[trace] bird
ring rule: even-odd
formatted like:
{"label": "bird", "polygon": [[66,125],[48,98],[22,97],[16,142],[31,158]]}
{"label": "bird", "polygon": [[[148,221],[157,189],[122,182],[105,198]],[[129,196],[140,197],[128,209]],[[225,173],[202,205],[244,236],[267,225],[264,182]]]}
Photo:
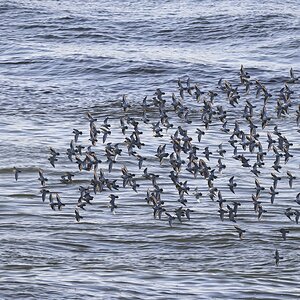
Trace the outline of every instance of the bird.
{"label": "bird", "polygon": [[226,202],[226,199],[223,198],[220,189],[218,192],[218,198],[217,202],[219,203],[219,208],[221,209],[223,207],[223,203]]}
{"label": "bird", "polygon": [[48,159],[51,165],[55,168],[55,162],[59,160],[55,157],[57,156],[50,156]]}
{"label": "bird", "polygon": [[279,230],[281,234],[284,241],[286,240],[286,234],[289,233],[289,230],[285,229],[286,228],[282,228]]}
{"label": "bird", "polygon": [[181,224],[182,221],[182,217],[185,215],[183,208],[181,207],[176,209],[175,210],[175,214]]}
{"label": "bird", "polygon": [[273,188],[276,189],[278,181],[281,180],[281,177],[278,177],[275,173],[271,173],[271,174],[273,181]]}
{"label": "bird", "polygon": [[229,205],[227,205],[227,207],[229,215],[229,220],[235,223],[236,223],[235,217],[236,215],[235,210]]}
{"label": "bird", "polygon": [[263,209],[262,205],[258,205],[258,220],[261,220],[262,216],[262,214],[267,212],[267,210]]}
{"label": "bird", "polygon": [[[229,127],[228,129],[227,126],[227,122],[226,120],[223,124],[221,129],[220,130],[226,133],[229,133],[230,131]],[[233,146],[235,145],[231,143],[232,147]]]}
{"label": "bird", "polygon": [[293,208],[289,207],[285,210],[284,214],[289,218],[289,220],[293,221],[292,220],[291,217],[296,213],[291,209]]}
{"label": "bird", "polygon": [[19,173],[21,173],[21,170],[15,167],[13,167],[13,171],[15,176],[15,180],[17,181],[19,176]]}
{"label": "bird", "polygon": [[224,220],[224,216],[226,212],[227,214],[227,211],[221,208],[218,210],[220,218],[223,223]]}
{"label": "bird", "polygon": [[78,141],[79,134],[80,135],[82,135],[82,131],[75,129],[73,129],[74,139],[75,143],[79,142]]}
{"label": "bird", "polygon": [[279,252],[276,248],[274,257],[275,261],[277,267],[281,258],[282,259],[284,258],[279,255]]}
{"label": "bird", "polygon": [[47,194],[51,193],[50,192],[50,191],[44,188],[41,189],[42,197],[42,201],[45,202]]}
{"label": "bird", "polygon": [[275,195],[279,194],[279,191],[278,193],[272,185],[270,188],[270,192],[269,193],[271,196],[271,204],[273,204],[274,203]]}
{"label": "bird", "polygon": [[81,218],[82,220],[83,218],[79,213],[77,209],[75,209],[75,218],[77,222],[80,222]]}
{"label": "bird", "polygon": [[58,193],[56,193],[56,197],[58,210],[61,210],[62,207],[66,205],[65,204],[61,202],[61,199]]}
{"label": "bird", "polygon": [[300,212],[299,210],[295,209],[295,213],[294,211],[295,216],[295,220],[296,224],[299,224]]}
{"label": "bird", "polygon": [[220,156],[224,157],[224,155],[226,152],[227,151],[223,149],[222,143],[220,144],[219,144],[218,148],[219,148],[218,152]]}
{"label": "bird", "polygon": [[48,180],[45,176],[44,178],[43,172],[40,168],[39,170],[38,173],[39,171],[39,176],[38,180],[40,181],[42,186],[46,186],[45,185]]}
{"label": "bird", "polygon": [[296,195],[296,199],[294,200],[299,206],[300,204],[300,192]]}
{"label": "bird", "polygon": [[233,210],[235,218],[237,215],[237,210],[240,205],[241,207],[241,203],[237,201],[232,201],[233,205]]}
{"label": "bird", "polygon": [[51,156],[55,156],[55,157],[60,155],[60,153],[56,151],[53,147],[50,147],[50,154]]}
{"label": "bird", "polygon": [[199,190],[197,186],[194,190],[193,196],[194,195],[198,203],[199,202],[200,204],[200,199],[203,195]]}
{"label": "bird", "polygon": [[84,201],[81,200],[83,200],[82,197],[80,197],[77,204],[77,207],[82,209],[85,210],[85,208],[84,207],[88,204]]}
{"label": "bird", "polygon": [[50,192],[49,197],[49,204],[52,210],[55,210],[55,207],[59,204],[54,202],[53,193]]}
{"label": "bird", "polygon": [[192,219],[190,217],[190,213],[194,211],[188,208],[185,210],[185,215],[188,220]]}
{"label": "bird", "polygon": [[237,231],[239,235],[239,237],[242,241],[243,238],[243,234],[247,231],[245,230],[243,230],[239,227],[235,225],[236,226],[234,226]]}
{"label": "bird", "polygon": [[272,148],[274,143],[275,145],[276,141],[276,140],[273,139],[271,133],[268,132],[267,134],[268,138],[268,150],[269,152]]}
{"label": "bird", "polygon": [[168,157],[169,155],[169,154],[165,152],[166,144],[162,145],[160,145],[157,149],[157,153],[154,155],[159,158],[160,164],[162,164],[163,159]]}
{"label": "bird", "polygon": [[126,112],[130,109],[128,108],[131,108],[131,104],[127,101],[127,97],[128,96],[124,95],[122,97],[121,105],[123,109],[124,112]]}
{"label": "bird", "polygon": [[258,197],[260,195],[261,191],[265,190],[265,187],[262,187],[260,184],[259,180],[256,178],[255,177],[255,182],[256,196]]}
{"label": "bird", "polygon": [[205,151],[203,153],[205,156],[207,160],[209,160],[209,156],[213,153],[209,151],[209,147],[207,147],[209,146],[205,147]]}
{"label": "bird", "polygon": [[117,207],[116,202],[115,204],[115,200],[119,198],[119,196],[112,194],[110,194],[109,197],[111,200],[109,202],[109,206],[111,210],[112,213],[115,214],[115,210]]}
{"label": "bird", "polygon": [[139,169],[141,169],[143,164],[143,162],[147,160],[147,158],[142,156],[138,154],[134,154],[135,157],[137,158],[138,162]]}
{"label": "bird", "polygon": [[290,83],[296,83],[299,79],[300,78],[295,76],[293,68],[290,68],[289,74],[290,78],[285,82]]}
{"label": "bird", "polygon": [[179,201],[182,205],[186,206],[187,204],[187,199],[183,197],[183,195],[178,199],[178,203]]}
{"label": "bird", "polygon": [[72,183],[73,179],[71,178],[74,177],[74,174],[70,172],[67,172],[61,176],[61,182],[64,183]]}
{"label": "bird", "polygon": [[97,121],[97,118],[94,118],[89,111],[88,113],[87,111],[86,115],[90,123],[90,127],[91,125],[92,124]]}
{"label": "bird", "polygon": [[252,170],[249,171],[252,172],[257,178],[259,176],[261,172],[258,170],[258,163],[254,163],[253,166]]}
{"label": "bird", "polygon": [[294,177],[290,171],[287,171],[287,173],[289,180],[289,187],[292,188],[293,183],[293,179],[294,181],[296,179],[295,175]]}
{"label": "bird", "polygon": [[205,132],[202,130],[198,128],[196,130],[198,141],[200,144],[203,135],[205,135]]}
{"label": "bird", "polygon": [[177,217],[173,216],[167,212],[164,213],[168,216],[168,218],[169,226],[172,227],[173,222],[176,218]]}
{"label": "bird", "polygon": [[229,188],[232,193],[235,193],[234,189],[237,187],[237,183],[234,182],[233,179],[234,181],[234,176],[232,176],[229,180],[229,185],[228,183]]}
{"label": "bird", "polygon": [[161,203],[156,203],[152,206],[153,210],[153,216],[155,220],[158,217],[159,220],[161,220],[162,213],[165,211],[165,208],[163,208]]}

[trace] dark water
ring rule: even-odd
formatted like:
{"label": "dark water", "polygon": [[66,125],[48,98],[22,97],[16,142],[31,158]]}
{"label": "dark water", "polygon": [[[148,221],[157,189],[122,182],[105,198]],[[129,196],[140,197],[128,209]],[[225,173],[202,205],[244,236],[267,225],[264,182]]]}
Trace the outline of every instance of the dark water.
{"label": "dark water", "polygon": [[[286,208],[300,209],[295,200],[299,190],[300,145],[296,114],[299,104],[299,83],[289,84],[292,91],[289,115],[276,118],[276,102],[292,67],[296,76],[300,76],[300,13],[298,1],[198,1],[1,1],[0,6],[0,102],[1,106],[0,165],[0,231],[1,235],[0,258],[0,299],[222,299],[300,299],[299,273],[299,226],[284,215]],[[124,115],[120,102],[124,93],[132,106],[126,114],[139,120],[142,116],[141,102],[146,95],[150,104],[157,87],[164,91],[168,114],[174,126],[160,138],[153,137],[152,122],[159,122],[159,111],[152,105],[148,110],[149,124],[140,123],[141,139],[145,144],[138,153],[147,157],[144,167],[160,176],[158,183],[164,190],[161,196],[169,213],[180,206],[177,191],[169,177],[171,168],[166,158],[161,165],[155,155],[158,145],[167,144],[166,151],[171,153],[170,137],[180,125],[187,130],[198,150],[198,156],[205,160],[203,152],[207,145],[213,154],[207,164],[215,169],[219,158],[218,145],[224,143],[226,169],[213,181],[229,204],[234,200],[242,203],[235,223],[246,231],[243,241],[239,239],[233,223],[226,217],[222,223],[218,215],[218,203],[209,199],[206,179],[199,175],[195,178],[182,167],[179,180],[188,182],[191,191],[186,197],[192,220],[175,221],[171,229],[165,214],[161,221],[153,219],[153,210],[144,199],[151,182],[143,180],[135,158],[128,156],[118,118]],[[197,128],[205,129],[200,115],[204,105],[186,93],[183,103],[189,108],[190,125],[175,114],[171,105],[172,91],[179,97],[177,79],[190,77],[192,86],[196,84],[206,93],[210,90],[216,91],[215,106],[221,105],[227,110],[228,127],[232,132],[236,119],[243,130],[250,131],[242,115],[246,99],[256,105],[254,118],[257,125],[263,101],[256,93],[255,84],[251,85],[249,95],[240,83],[239,72],[242,63],[254,82],[256,78],[265,85],[272,95],[267,104],[268,114],[273,118],[264,129],[258,128],[263,149],[267,152],[267,132],[273,135],[274,125],[293,145],[289,148],[293,157],[282,167],[274,204],[270,203],[269,187],[273,184],[271,173],[275,155],[271,150],[267,153],[259,180],[265,188],[259,199],[267,211],[259,222],[250,196],[255,193],[255,176],[234,159],[228,136],[221,131],[222,124],[216,117],[199,144],[195,133]],[[119,143],[123,151],[110,174],[105,163],[104,146],[100,140],[94,148],[103,162],[100,166],[108,179],[115,179],[122,187],[121,168],[125,164],[129,171],[135,173],[140,186],[135,193],[129,186],[112,192],[118,195],[116,214],[112,214],[108,206],[110,189],[96,195],[92,205],[80,213],[84,218],[78,224],[73,212],[79,196],[78,186],[88,186],[93,174],[87,171],[79,172],[76,164],[69,161],[65,153],[73,136],[73,127],[83,131],[80,143],[89,146],[89,124],[86,111],[98,118],[97,126],[108,116],[112,133],[105,142]],[[66,206],[60,211],[52,211],[47,201],[42,203],[38,178],[39,167],[49,180],[47,186],[52,191],[59,192]],[[224,78],[240,91],[240,103],[233,108],[218,87],[219,78]],[[47,160],[50,145],[62,153],[54,169]],[[75,173],[73,184],[62,184],[59,177],[67,170]],[[235,194],[231,193],[227,185],[233,174],[238,185]],[[257,156],[243,150],[239,144],[239,154],[244,153],[253,165]],[[288,186],[287,170],[296,176],[292,188]],[[286,241],[282,240],[279,229],[284,227],[290,230]],[[22,169],[18,182],[14,181],[13,166]],[[193,193],[195,187],[204,194],[198,203]],[[275,248],[283,258],[276,267],[274,258]]]}

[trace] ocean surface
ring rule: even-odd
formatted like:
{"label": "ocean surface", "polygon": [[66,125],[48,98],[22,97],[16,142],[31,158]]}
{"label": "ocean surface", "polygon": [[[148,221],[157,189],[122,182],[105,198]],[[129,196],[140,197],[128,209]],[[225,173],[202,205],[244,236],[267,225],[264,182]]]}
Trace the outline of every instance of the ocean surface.
{"label": "ocean surface", "polygon": [[[300,77],[300,6],[297,0],[280,1],[190,0],[157,1],[47,0],[9,0],[0,2],[0,235],[0,299],[300,299],[300,226],[296,222],[296,212],[300,207],[295,201],[300,189],[300,134],[297,122],[300,100],[300,79],[287,84],[290,91],[288,112],[278,116],[276,108],[286,82],[291,81],[290,68],[294,70],[295,77]],[[173,151],[171,140],[179,126],[185,130],[197,148],[197,160],[202,159],[216,174],[213,184],[226,200],[223,210],[238,200],[241,204],[233,223],[225,213],[224,221],[220,220],[218,196],[211,198],[207,180],[200,173],[195,176],[188,171],[188,154],[181,152],[184,162],[178,176],[182,185],[185,181],[189,189],[184,196],[188,203],[178,203],[179,193],[169,176],[172,169],[168,157],[159,162],[156,149],[165,143],[168,155]],[[71,163],[66,153],[74,137],[73,128],[83,131],[76,144],[85,146],[81,159],[90,144],[90,122],[87,113],[97,119],[94,123],[99,130],[107,116],[110,133],[103,144],[103,129],[98,135],[98,142],[91,148],[102,162],[98,166],[97,175],[102,170],[108,180],[117,180],[118,190],[106,188],[96,194],[91,190],[92,202],[82,210],[76,206],[80,195],[79,187],[90,187],[93,171],[79,170],[74,155]],[[243,116],[246,101],[254,105],[253,122],[258,126],[259,140],[266,154],[258,176],[254,175],[251,167],[243,167],[236,155],[245,155],[252,167],[256,160],[257,149],[252,153],[237,140],[237,154],[228,141],[235,129],[235,121],[247,135],[250,127]],[[177,208],[191,209],[190,219],[183,215],[181,222],[177,217],[169,224],[167,214],[154,218],[152,205],[144,199],[154,186],[142,176],[145,167],[158,176],[157,182],[166,211],[173,217]],[[137,121],[143,147],[132,149],[146,158],[140,170],[136,157],[128,154],[125,138],[129,138],[134,129],[131,123],[123,136],[120,124],[121,116]],[[215,92],[212,107],[222,106],[227,112],[228,133],[222,131],[222,123],[215,113],[206,130],[203,120],[204,101],[210,102],[209,91]],[[288,162],[281,156],[279,173],[274,169],[275,151],[268,149],[268,133],[273,137],[275,147],[280,148],[279,135],[284,136],[290,144]],[[164,92],[165,110],[173,127],[168,130],[160,123],[162,137],[154,136],[153,129],[160,120],[157,88]],[[51,209],[48,197],[43,203],[38,170],[48,178],[45,188],[59,195],[65,207]],[[118,144],[122,151],[109,173],[105,148],[107,143]],[[255,177],[264,188],[258,196],[264,211],[260,221],[253,207],[252,195],[256,194]],[[262,128],[260,119],[264,98],[256,79],[270,92],[266,104],[268,119],[266,126]],[[135,191],[127,184],[124,188],[121,169],[125,166],[139,185]],[[224,82],[239,91],[238,103],[231,105],[224,89]],[[241,64],[250,76],[251,83],[248,94],[240,79]],[[172,105],[172,93],[183,105],[186,117],[179,116]],[[270,187],[274,184],[271,173],[279,175],[274,204],[270,200]],[[49,162],[50,146],[60,153],[54,167]],[[61,183],[61,177],[67,170],[75,175],[71,183]],[[118,195],[114,214],[110,207],[110,194]],[[228,184],[231,176],[237,184],[234,194],[230,190]],[[142,121],[143,114],[142,101],[147,96],[145,113],[149,123]],[[195,98],[195,84],[203,92],[197,102]],[[196,132],[198,128],[206,132],[199,143]],[[217,152],[220,143],[226,151],[223,159]],[[286,241],[281,237],[280,228],[289,230]],[[219,173],[218,164],[219,157],[227,167]],[[14,177],[13,166],[21,170],[17,182]],[[287,170],[296,178],[290,188]],[[246,231],[241,240],[234,225]],[[212,153],[208,160],[203,152],[207,145]],[[130,107],[124,111],[122,104],[123,94]],[[75,208],[83,218],[78,223],[75,218]],[[277,266],[274,256],[277,249],[280,257]],[[289,220],[285,213],[289,208],[293,212]],[[184,97],[179,97],[182,84]],[[202,192],[198,200],[196,192]]]}

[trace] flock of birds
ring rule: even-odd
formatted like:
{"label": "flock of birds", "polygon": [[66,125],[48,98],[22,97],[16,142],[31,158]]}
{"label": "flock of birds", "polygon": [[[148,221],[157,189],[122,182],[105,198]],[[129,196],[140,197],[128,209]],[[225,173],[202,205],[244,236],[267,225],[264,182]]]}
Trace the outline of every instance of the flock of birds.
{"label": "flock of birds", "polygon": [[[131,189],[136,193],[140,192],[141,182],[147,182],[148,187],[145,193],[145,205],[152,207],[154,219],[167,220],[170,227],[174,226],[175,221],[180,223],[189,221],[194,212],[187,198],[192,196],[199,202],[201,198],[211,199],[217,206],[217,211],[221,220],[231,221],[240,239],[244,237],[246,230],[237,225],[240,208],[244,205],[239,199],[227,200],[222,196],[223,190],[214,183],[226,168],[226,157],[236,161],[235,166],[244,169],[246,176],[254,176],[254,189],[250,201],[259,222],[267,211],[260,196],[264,190],[270,194],[269,201],[273,204],[279,193],[278,182],[287,179],[289,188],[292,188],[296,176],[289,170],[282,173],[283,165],[287,164],[293,156],[290,150],[294,145],[280,131],[275,121],[287,117],[292,124],[299,126],[300,120],[300,104],[293,97],[292,85],[300,82],[291,68],[289,78],[284,82],[282,87],[274,97],[262,82],[252,79],[242,65],[239,74],[240,83],[235,86],[227,80],[220,79],[216,91],[202,91],[198,84],[192,84],[190,78],[178,79],[178,92],[168,96],[161,89],[157,89],[151,99],[145,97],[139,107],[142,113],[138,114],[137,103],[134,108],[125,94],[119,102],[122,115],[119,119],[119,143],[106,142],[112,133],[111,121],[115,117],[107,116],[99,126],[98,120],[90,111],[86,115],[89,126],[89,140],[87,144],[82,143],[83,132],[73,128],[73,137],[66,152],[66,156],[70,162],[76,164],[80,172],[87,172],[92,175],[88,186],[79,186],[79,195],[73,214],[78,223],[83,219],[82,211],[92,204],[95,195],[105,191],[109,192],[108,206],[113,214],[117,211],[120,196],[119,191],[123,189]],[[145,163],[154,159],[157,163],[156,170],[162,168],[169,171],[169,180],[178,196],[176,210],[168,209],[167,203],[162,199],[169,197],[160,182],[160,174],[150,172]],[[60,193],[52,191],[45,173],[40,168],[39,173],[42,201],[48,201],[52,210],[61,210],[66,204],[62,202]],[[201,141],[211,126],[224,136],[226,145],[220,143],[216,152],[212,152],[210,145],[202,148]],[[300,216],[300,193],[294,196],[295,207],[288,207],[282,212],[293,224],[298,224]],[[270,172],[272,183],[269,190],[260,183],[259,178],[265,167],[265,160],[267,156],[274,159]],[[128,170],[127,166],[118,164],[118,158],[124,155],[132,160],[141,171],[139,175]],[[63,155],[50,146],[49,163],[54,168]],[[184,171],[192,178],[202,178],[204,186],[191,187],[188,180],[182,180]],[[60,177],[61,184],[72,184],[76,172],[67,171]],[[239,185],[233,173],[225,186],[234,195]],[[154,156],[142,151],[146,143],[159,145]],[[153,137],[143,141],[142,125],[152,129]],[[234,117],[227,112],[228,107],[234,110],[238,107],[243,114]],[[283,240],[286,240],[289,230],[285,228],[278,228]],[[118,172],[121,176],[116,179],[109,179],[105,173]],[[276,249],[274,257],[277,266],[282,257]],[[22,171],[14,166],[15,181]],[[192,123],[197,127],[193,134],[189,131]],[[170,143],[161,143],[162,138],[167,136]],[[255,93],[254,101],[249,100],[251,91]],[[191,102],[198,109],[195,117]],[[178,120],[179,126],[174,125],[174,120]],[[217,165],[211,163],[217,159]],[[102,150],[96,149],[101,144]],[[224,96],[227,100],[225,105]]]}

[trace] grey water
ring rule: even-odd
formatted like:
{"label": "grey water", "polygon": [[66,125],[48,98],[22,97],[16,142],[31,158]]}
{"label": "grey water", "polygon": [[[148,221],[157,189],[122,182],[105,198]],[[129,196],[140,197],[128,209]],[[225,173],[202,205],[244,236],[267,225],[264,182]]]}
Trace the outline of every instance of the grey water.
{"label": "grey water", "polygon": [[[300,209],[295,200],[300,190],[300,148],[296,112],[300,103],[300,83],[290,84],[292,105],[287,115],[277,119],[275,107],[279,92],[289,78],[290,67],[300,77],[300,6],[297,0],[280,1],[190,0],[156,1],[48,0],[0,0],[0,221],[0,299],[266,299],[300,299],[300,226],[283,214],[287,208]],[[161,196],[167,210],[172,213],[180,206],[178,194],[169,177],[171,168],[166,158],[161,165],[155,155],[158,145],[167,144],[167,153],[172,151],[170,137],[180,125],[187,130],[198,150],[198,157],[205,160],[203,152],[207,145],[213,153],[208,163],[218,176],[214,183],[228,202],[241,201],[236,224],[227,219],[220,221],[217,202],[209,199],[206,179],[200,176],[195,177],[183,167],[180,176],[181,182],[187,180],[190,190],[186,197],[192,220],[175,220],[171,228],[165,215],[159,220],[153,218],[153,210],[145,199],[150,183],[142,179],[143,169],[139,170],[136,159],[128,155],[119,120],[125,114],[120,104],[124,94],[131,105],[127,115],[141,121],[142,115],[141,103],[146,95],[149,105],[158,87],[163,91],[170,120],[175,125],[159,138],[153,136],[152,124],[159,121],[159,109],[151,107],[147,113],[150,123],[140,122],[141,140],[145,145],[138,153],[148,157],[143,166],[160,176],[157,181],[164,191]],[[274,204],[270,203],[269,188],[272,184],[274,154],[268,152],[258,180],[265,189],[259,197],[266,212],[259,221],[250,198],[255,192],[255,176],[234,159],[228,136],[221,131],[222,123],[215,118],[199,144],[195,129],[204,127],[201,117],[202,104],[186,93],[183,103],[188,107],[191,123],[186,123],[172,111],[172,92],[179,98],[178,79],[184,81],[189,77],[192,85],[197,84],[203,92],[216,91],[215,105],[221,105],[227,110],[228,126],[233,131],[235,120],[245,131],[248,127],[242,115],[246,99],[255,104],[255,119],[258,124],[263,99],[256,95],[255,84],[251,85],[249,95],[240,83],[239,72],[241,63],[251,76],[264,84],[272,95],[267,104],[271,120],[264,129],[258,128],[263,148],[267,152],[267,132],[273,134],[274,126],[293,144],[290,148],[291,158],[277,174],[283,178],[279,182]],[[109,174],[101,138],[94,148],[103,162],[99,165],[109,179],[118,179],[119,191],[106,190],[95,195],[91,205],[80,211],[83,219],[76,223],[74,212],[79,195],[79,186],[88,186],[94,172],[80,171],[75,163],[71,163],[65,154],[73,135],[73,127],[83,131],[78,141],[86,147],[90,145],[87,111],[97,118],[98,127],[108,116],[112,132],[105,143],[119,143],[123,151]],[[51,209],[48,201],[42,202],[37,170],[41,168],[48,179],[47,188],[60,194],[65,206],[61,211]],[[217,85],[220,78],[227,80],[240,91],[239,103],[233,108]],[[122,188],[121,169],[124,165],[135,174],[140,185],[135,193],[130,187]],[[218,146],[221,142],[225,151],[226,170],[217,173]],[[61,152],[54,169],[48,162],[50,146]],[[108,206],[110,193],[118,194],[116,214],[112,214]],[[62,184],[59,177],[67,171],[75,173],[73,184]],[[231,193],[227,184],[233,174],[237,183],[236,194]],[[286,241],[282,240],[279,229],[284,227],[290,230]],[[244,239],[240,240],[234,224],[246,230]],[[287,170],[296,177],[291,189],[288,184]],[[255,162],[256,156],[239,147],[239,151]],[[14,178],[13,166],[22,169],[17,182]],[[276,267],[274,256],[277,248],[282,258]],[[198,202],[194,194],[196,187],[203,195]]]}

